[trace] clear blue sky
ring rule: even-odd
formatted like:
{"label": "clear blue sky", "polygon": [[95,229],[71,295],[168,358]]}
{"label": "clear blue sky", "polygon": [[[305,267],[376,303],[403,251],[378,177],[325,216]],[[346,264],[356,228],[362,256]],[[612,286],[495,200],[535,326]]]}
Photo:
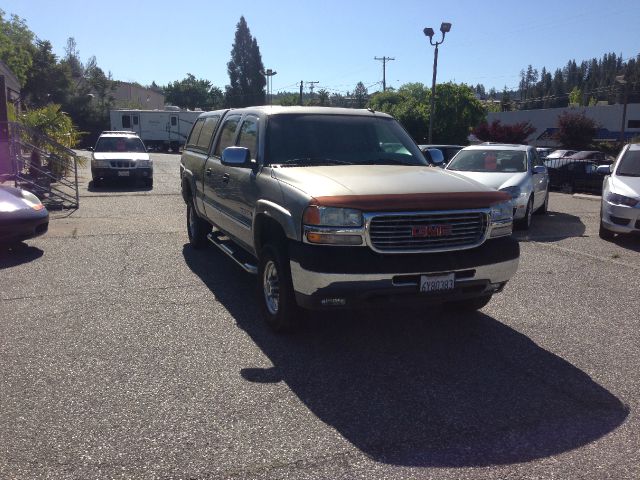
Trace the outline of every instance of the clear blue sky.
{"label": "clear blue sky", "polygon": [[51,41],[57,54],[63,55],[67,37],[74,36],[83,61],[93,54],[103,70],[112,72],[114,79],[150,84],[153,79],[160,85],[183,78],[189,72],[222,88],[229,82],[226,68],[237,22],[244,14],[253,36],[257,38],[265,67],[279,72],[273,79],[273,92],[285,90],[295,91],[300,80],[321,82],[315,87],[342,92],[352,89],[361,80],[374,92],[382,78],[382,65],[373,57],[394,56],[387,69],[387,85],[396,87],[407,82],[431,83],[433,50],[421,30],[431,25],[437,32],[442,21],[450,21],[453,26],[440,50],[437,80],[484,84],[487,88],[517,87],[519,70],[531,64],[539,70],[544,66],[553,70],[564,65],[570,59],[583,60],[613,52],[628,58],[640,53],[640,9],[637,0],[560,0],[531,2],[446,0],[371,0],[366,2],[325,0],[318,2],[284,0],[231,2],[215,0],[156,1],[116,0],[100,3],[89,0],[4,0],[0,8],[23,17],[39,38]]}

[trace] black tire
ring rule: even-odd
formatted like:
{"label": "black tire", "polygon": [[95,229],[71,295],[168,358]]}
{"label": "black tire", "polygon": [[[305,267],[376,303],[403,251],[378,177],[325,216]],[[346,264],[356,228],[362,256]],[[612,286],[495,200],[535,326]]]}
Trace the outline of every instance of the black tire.
{"label": "black tire", "polygon": [[102,185],[102,181],[96,178],[93,178],[92,183],[93,188],[98,188]]}
{"label": "black tire", "polygon": [[145,180],[145,185],[147,188],[152,189],[153,187],[153,178],[149,178]]}
{"label": "black tire", "polygon": [[531,195],[529,199],[525,213],[525,218],[515,221],[515,225],[518,230],[529,230],[530,226],[531,226],[533,205],[533,195]]}
{"label": "black tire", "polygon": [[492,298],[492,295],[485,296],[446,303],[445,306],[448,310],[452,311],[463,312],[470,312],[479,310],[488,304]]}
{"label": "black tire", "polygon": [[193,205],[193,199],[190,199],[187,205],[187,230],[189,241],[192,247],[196,249],[201,249],[207,245],[207,236],[211,231],[211,225],[207,222],[199,217]]}
{"label": "black tire", "polygon": [[259,259],[257,289],[261,308],[265,321],[271,330],[278,333],[292,330],[298,322],[300,310],[296,302],[292,284],[289,262],[284,248],[270,243],[262,247]]}
{"label": "black tire", "polygon": [[538,214],[542,214],[541,215],[548,213],[549,194],[549,190],[547,189],[544,202],[543,203],[541,207],[534,213]]}

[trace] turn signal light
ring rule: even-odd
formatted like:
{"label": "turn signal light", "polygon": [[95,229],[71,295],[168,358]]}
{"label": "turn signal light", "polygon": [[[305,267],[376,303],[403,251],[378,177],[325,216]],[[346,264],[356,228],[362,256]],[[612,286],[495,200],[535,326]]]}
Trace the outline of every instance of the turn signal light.
{"label": "turn signal light", "polygon": [[362,237],[359,235],[340,235],[328,233],[308,232],[306,234],[307,239],[310,243],[321,244],[346,245],[362,245]]}

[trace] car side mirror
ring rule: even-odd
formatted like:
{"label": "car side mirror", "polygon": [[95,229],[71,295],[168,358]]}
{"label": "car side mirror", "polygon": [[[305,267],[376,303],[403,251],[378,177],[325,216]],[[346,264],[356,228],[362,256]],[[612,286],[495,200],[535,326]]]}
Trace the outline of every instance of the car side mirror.
{"label": "car side mirror", "polygon": [[255,165],[251,160],[251,156],[249,148],[243,147],[232,146],[224,149],[222,153],[221,164],[227,166],[237,167],[244,168],[251,168]]}
{"label": "car side mirror", "polygon": [[427,150],[431,158],[431,162],[436,166],[440,167],[444,166],[445,161],[444,160],[444,156],[441,150],[440,149],[432,148],[427,149]]}
{"label": "car side mirror", "polygon": [[613,169],[613,165],[601,165],[597,167],[596,172],[599,174],[603,175],[607,175],[611,174]]}
{"label": "car side mirror", "polygon": [[88,147],[87,150],[90,151],[94,151],[94,147]]}
{"label": "car side mirror", "polygon": [[533,168],[533,174],[544,174],[547,172],[547,168],[545,166],[539,165],[535,165]]}

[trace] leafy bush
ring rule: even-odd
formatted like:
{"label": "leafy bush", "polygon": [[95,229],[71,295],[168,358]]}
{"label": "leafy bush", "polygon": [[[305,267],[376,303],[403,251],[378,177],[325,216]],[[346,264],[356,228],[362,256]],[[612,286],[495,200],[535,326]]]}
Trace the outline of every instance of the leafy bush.
{"label": "leafy bush", "polygon": [[558,130],[555,135],[555,139],[565,148],[581,150],[588,150],[590,147],[596,134],[597,126],[594,120],[586,116],[584,112],[575,113],[571,112],[564,112],[558,116]]}

